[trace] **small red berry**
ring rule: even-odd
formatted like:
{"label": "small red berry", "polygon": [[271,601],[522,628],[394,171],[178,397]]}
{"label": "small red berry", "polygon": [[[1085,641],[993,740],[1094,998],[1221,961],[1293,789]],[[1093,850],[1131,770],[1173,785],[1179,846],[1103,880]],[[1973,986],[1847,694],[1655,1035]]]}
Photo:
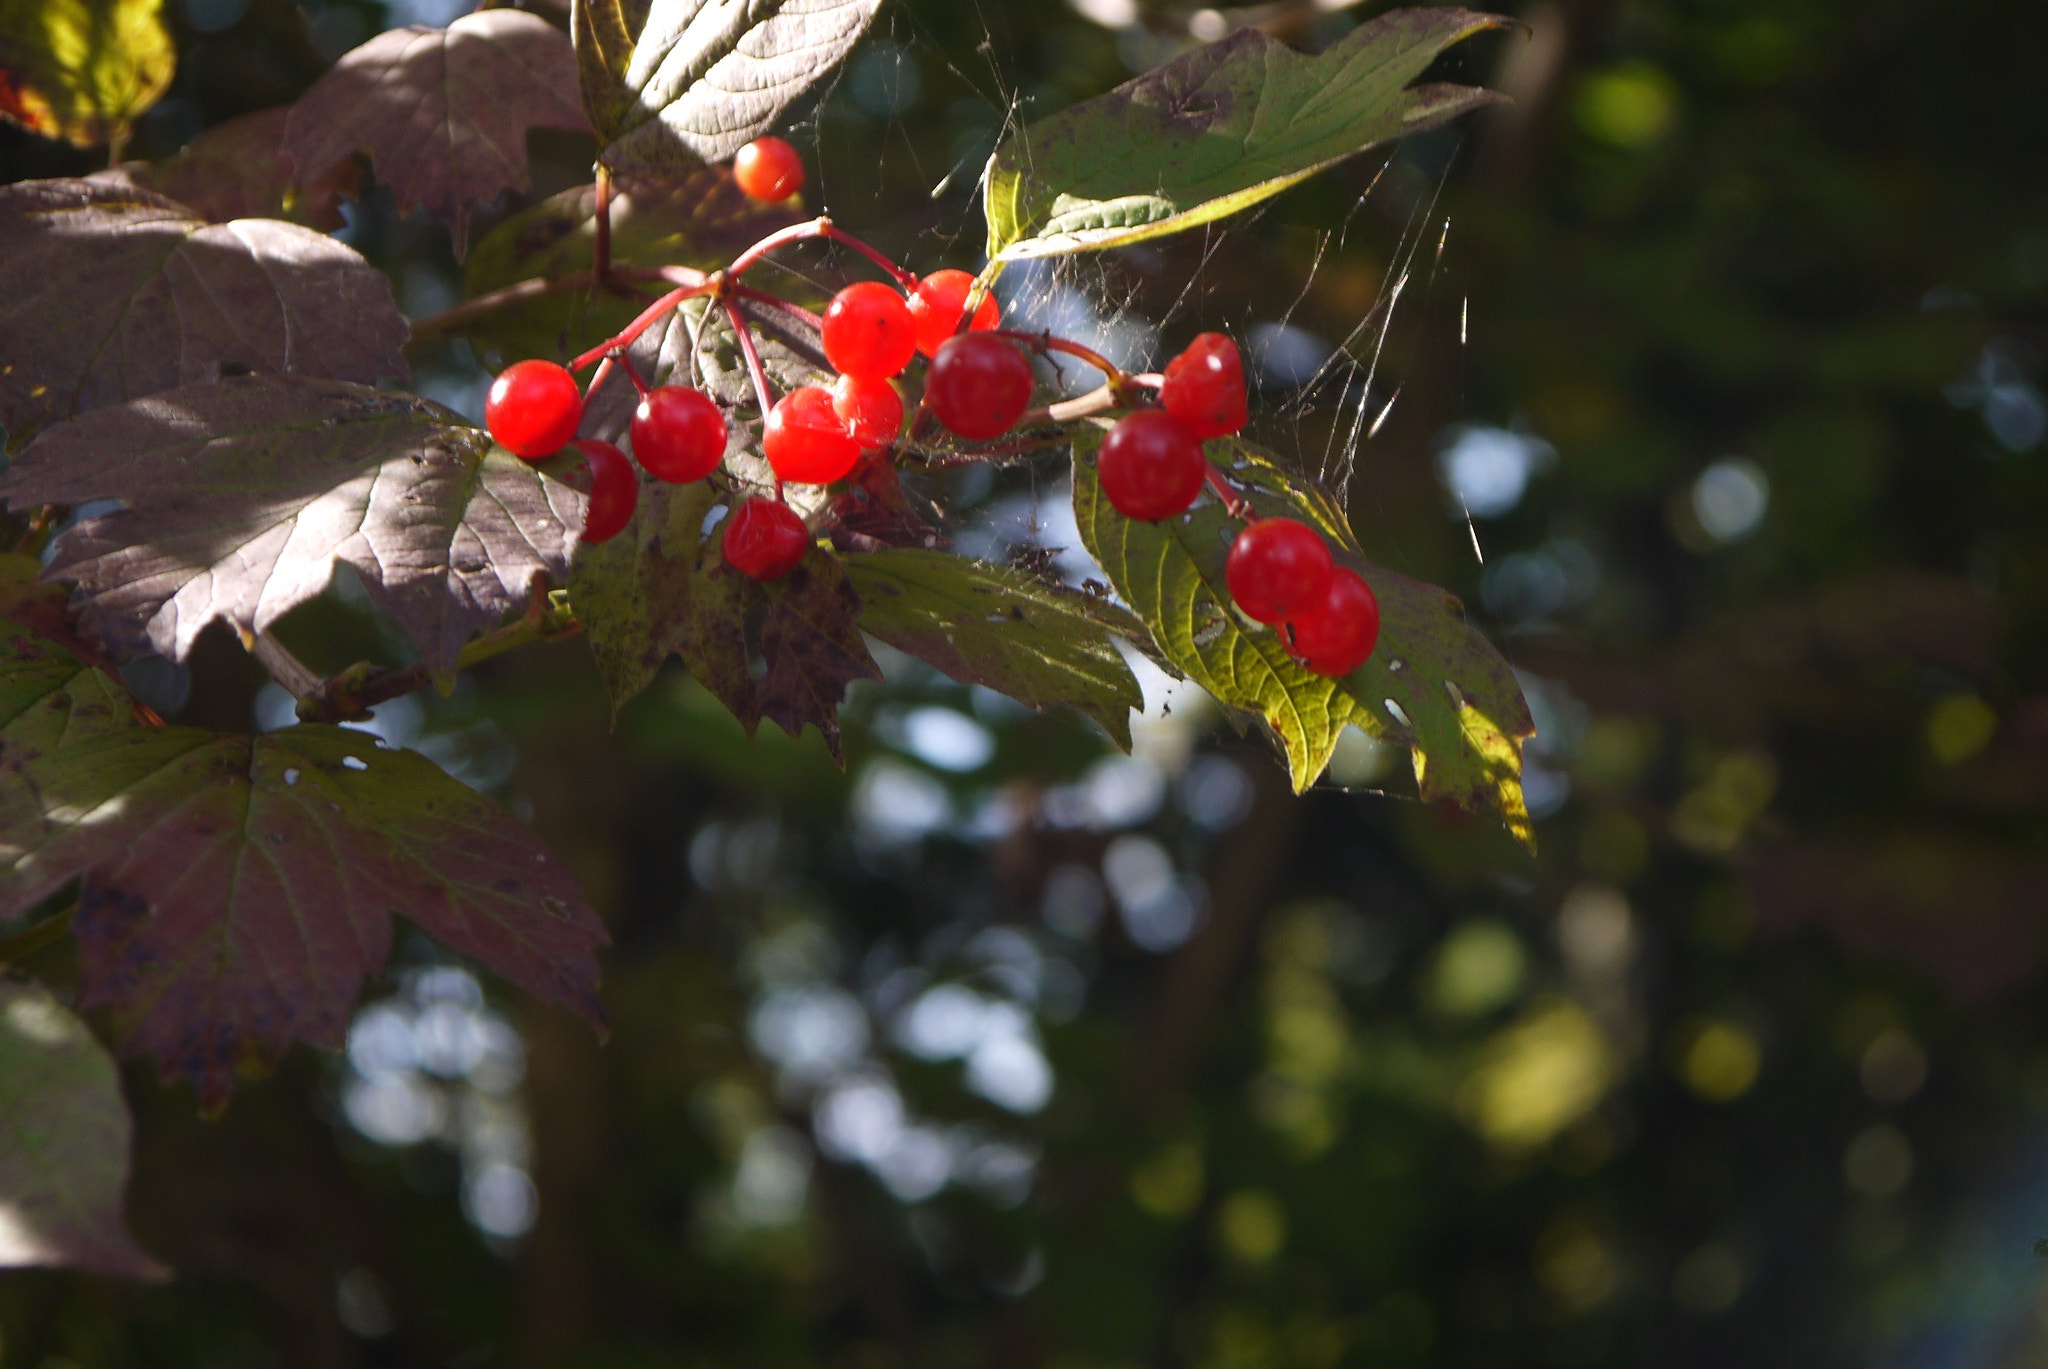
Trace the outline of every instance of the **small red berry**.
{"label": "small red berry", "polygon": [[881,381],[900,373],[916,353],[916,329],[903,297],[895,290],[878,282],[866,281],[847,286],[834,297],[823,316],[822,333],[823,348],[829,361],[842,374]]}
{"label": "small red berry", "polygon": [[936,419],[951,432],[973,441],[997,437],[1013,428],[1028,407],[1035,384],[1031,366],[1019,349],[1005,339],[971,332],[951,338],[939,348],[928,369],[925,399]]}
{"label": "small red berry", "polygon": [[761,581],[777,580],[792,571],[803,559],[811,544],[811,536],[795,513],[779,501],[752,496],[739,504],[726,523],[722,541],[722,554],[727,563],[749,577]]}
{"label": "small red berry", "polygon": [[543,459],[562,449],[574,436],[582,418],[582,397],[576,380],[563,366],[544,360],[523,360],[510,365],[495,379],[488,393],[485,408],[486,424],[494,440],[516,455],[529,460]]}
{"label": "small red berry", "polygon": [[1315,608],[1291,619],[1282,627],[1282,638],[1291,654],[1312,672],[1337,678],[1352,673],[1370,657],[1380,633],[1380,611],[1375,595],[1360,576],[1341,565],[1335,568],[1322,603]]}
{"label": "small red berry", "polygon": [[904,412],[903,400],[895,387],[889,380],[868,380],[843,374],[830,388],[835,411],[862,451],[888,446],[896,439],[902,427]]}
{"label": "small red berry", "polygon": [[581,454],[581,469],[571,477],[581,487],[587,475],[587,508],[582,540],[587,543],[601,543],[614,537],[631,522],[637,503],[640,477],[624,452],[611,443],[598,440],[581,440],[574,444]]}
{"label": "small red berry", "polygon": [[770,136],[755,140],[742,147],[733,160],[733,176],[739,188],[752,199],[768,202],[780,202],[796,194],[804,184],[805,174],[801,156],[791,144],[780,138]]}
{"label": "small red berry", "polygon": [[1182,513],[1194,502],[1205,481],[1207,465],[1199,443],[1175,417],[1159,409],[1141,409],[1124,416],[1104,439],[1098,459],[1098,475],[1104,494],[1118,511],[1135,520],[1156,521]]}
{"label": "small red berry", "polygon": [[1247,404],[1242,362],[1237,345],[1225,334],[1208,331],[1197,336],[1165,369],[1160,403],[1201,440],[1237,432],[1247,421]]}
{"label": "small red berry", "polygon": [[[948,268],[931,273],[922,279],[908,300],[907,307],[915,323],[918,351],[931,358],[956,331],[975,277],[966,271]],[[999,321],[999,305],[992,294],[987,296],[976,310],[970,328],[979,331],[994,329]]]}
{"label": "small red berry", "polygon": [[1226,560],[1226,581],[1231,596],[1246,615],[1262,623],[1278,623],[1290,615],[1316,607],[1326,596],[1333,566],[1329,550],[1320,535],[1300,521],[1276,516],[1254,521],[1237,534]]}
{"label": "small red berry", "polygon": [[803,386],[789,392],[772,409],[764,426],[763,451],[779,479],[800,484],[827,484],[845,477],[857,461],[862,447],[837,413],[831,392],[817,386]]}
{"label": "small red berry", "polygon": [[642,399],[631,420],[630,437],[633,452],[646,472],[670,483],[688,483],[705,477],[721,463],[727,444],[727,423],[718,405],[702,392],[686,386],[663,386],[648,393]]}

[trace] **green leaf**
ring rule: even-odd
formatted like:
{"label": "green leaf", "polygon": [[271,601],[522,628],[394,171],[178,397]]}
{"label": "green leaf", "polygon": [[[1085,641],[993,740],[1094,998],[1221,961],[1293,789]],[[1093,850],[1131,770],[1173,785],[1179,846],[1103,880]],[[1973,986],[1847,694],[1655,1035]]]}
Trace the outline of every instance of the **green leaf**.
{"label": "green leaf", "polygon": [[170,86],[176,63],[175,46],[161,19],[162,0],[16,0],[0,6],[0,116],[41,134],[85,147],[127,139],[131,122],[154,104]]}
{"label": "green leaf", "polygon": [[1246,28],[1004,138],[989,164],[984,188],[990,258],[1013,259],[1109,248],[1192,228],[1243,210],[1368,147],[1433,127],[1500,96],[1482,89],[1447,84],[1411,85],[1445,49],[1465,37],[1509,22],[1497,17],[1458,8],[1393,10],[1361,26],[1318,55],[1300,54],[1258,28]]}
{"label": "green leaf", "polygon": [[770,131],[784,110],[844,57],[871,22],[881,0],[573,0],[572,26],[585,110],[604,147],[599,160],[621,175],[674,176],[730,157],[746,143]]}
{"label": "green leaf", "polygon": [[[616,709],[644,690],[671,653],[753,733],[762,719],[773,721],[792,737],[815,725],[835,758],[842,756],[837,710],[851,681],[881,677],[858,630],[861,605],[838,558],[817,547],[784,579],[762,586],[723,563],[717,529],[707,536],[703,528],[720,496],[702,482],[688,486],[646,485],[628,533],[582,551],[571,573],[571,599]],[[757,677],[751,666],[757,654],[766,667]]]}
{"label": "green leaf", "polygon": [[82,879],[74,923],[84,1006],[111,1008],[127,1051],[154,1053],[166,1075],[190,1080],[209,1110],[225,1105],[237,1068],[268,1067],[296,1040],[338,1049],[362,978],[383,968],[395,912],[546,1001],[562,1003],[601,1025],[594,951],[607,937],[572,880],[510,815],[414,753],[386,749],[362,732],[308,724],[255,737],[215,734],[191,728],[133,727],[51,752],[0,745],[0,921],[24,913],[74,879]]}
{"label": "green leaf", "polygon": [[1141,637],[1144,627],[1127,612],[1106,601],[1032,579],[1021,572],[934,550],[898,548],[847,557],[847,570],[864,605],[859,625],[869,634],[936,667],[954,680],[986,686],[1040,711],[1065,703],[1094,719],[1127,751],[1130,745],[1129,711],[1142,706],[1142,690],[1113,640]]}
{"label": "green leaf", "polygon": [[46,752],[132,726],[136,721],[133,704],[124,687],[107,673],[83,661],[65,647],[12,622],[0,618],[0,743]]}
{"label": "green leaf", "polygon": [[[611,202],[613,263],[624,266],[684,265],[707,270],[723,266],[747,246],[798,218],[790,206],[764,204],[740,193],[728,167],[718,165],[672,181],[622,181],[614,186]],[[510,217],[474,246],[464,277],[471,298],[535,277],[556,277],[590,269],[595,243],[595,186],[587,185],[567,190]],[[572,355],[618,330],[638,314],[652,296],[619,297],[609,291],[558,291],[491,312],[463,326],[463,333],[475,340],[496,344],[513,356]]]}
{"label": "green leaf", "polygon": [[0,979],[0,1116],[7,1120],[0,1128],[0,1267],[44,1266],[71,1267],[124,1278],[162,1279],[167,1272],[138,1247],[124,1226],[120,1210],[129,1175],[132,1126],[113,1061],[80,1020],[40,985]]}
{"label": "green leaf", "polygon": [[1533,841],[1520,785],[1521,743],[1535,728],[1510,667],[1466,621],[1460,603],[1447,592],[1367,562],[1335,502],[1249,443],[1228,439],[1208,446],[1262,516],[1289,516],[1317,526],[1331,540],[1335,557],[1365,578],[1379,600],[1383,622],[1379,645],[1364,667],[1339,680],[1313,674],[1290,658],[1275,632],[1236,613],[1224,577],[1225,559],[1239,524],[1206,497],[1184,516],[1152,525],[1124,518],[1103,497],[1093,468],[1103,429],[1091,423],[1075,429],[1074,507],[1084,543],[1149,631],[1167,660],[1225,704],[1257,713],[1270,724],[1286,751],[1296,790],[1303,791],[1324,771],[1344,725],[1355,722],[1375,737],[1410,748],[1422,798],[1451,800],[1470,811],[1492,808],[1525,845]]}

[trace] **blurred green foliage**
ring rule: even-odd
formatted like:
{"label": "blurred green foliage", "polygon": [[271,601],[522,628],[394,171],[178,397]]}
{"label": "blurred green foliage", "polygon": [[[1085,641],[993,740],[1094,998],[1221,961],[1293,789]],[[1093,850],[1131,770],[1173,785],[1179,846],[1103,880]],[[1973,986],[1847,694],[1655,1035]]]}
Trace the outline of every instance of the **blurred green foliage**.
{"label": "blurred green foliage", "polygon": [[[616,723],[580,643],[501,662],[447,700],[390,707],[379,722],[525,809],[612,923],[609,1045],[411,948],[365,1011],[347,1062],[301,1055],[212,1124],[138,1070],[134,1230],[181,1278],[154,1291],[47,1273],[0,1274],[0,1364],[15,1367],[491,1365],[1333,1369],[1337,1366],[2025,1365],[2044,1353],[2036,1236],[2048,1223],[2048,1023],[2036,1006],[2048,847],[2048,121],[2038,100],[2048,9],[1992,0],[1534,0],[1520,32],[1474,41],[1441,74],[1503,88],[1516,102],[1319,178],[1223,231],[1018,277],[1009,304],[1141,349],[1228,326],[1263,360],[1260,440],[1347,477],[1353,523],[1374,559],[1453,588],[1523,673],[1539,718],[1529,790],[1542,854],[1528,858],[1497,828],[1400,797],[1395,757],[1352,735],[1326,788],[1294,800],[1273,751],[1185,692],[1139,719],[1134,759],[1073,714],[1031,715],[890,655],[887,684],[855,691],[843,773],[813,736],[752,741],[687,677],[667,674]],[[821,206],[919,267],[975,264],[974,179],[1005,120],[1050,112],[1248,17],[1309,49],[1335,41],[1357,12],[1283,3],[1240,13],[1108,0],[904,0],[797,125]],[[177,85],[138,128],[135,151],[162,157],[212,122],[291,99],[340,50],[423,6],[183,0]],[[1057,468],[963,472],[936,486],[960,545],[1000,557],[1063,541]],[[348,230],[423,314],[460,290],[446,238],[370,196]],[[214,642],[193,672],[133,671],[188,721],[240,725],[276,707],[233,645]],[[9,177],[85,170],[84,154],[6,132],[0,156]],[[355,655],[392,650],[345,592],[307,612]],[[480,371],[457,344],[421,359],[444,398],[473,403]],[[578,182],[590,144],[543,138],[539,197]]]}

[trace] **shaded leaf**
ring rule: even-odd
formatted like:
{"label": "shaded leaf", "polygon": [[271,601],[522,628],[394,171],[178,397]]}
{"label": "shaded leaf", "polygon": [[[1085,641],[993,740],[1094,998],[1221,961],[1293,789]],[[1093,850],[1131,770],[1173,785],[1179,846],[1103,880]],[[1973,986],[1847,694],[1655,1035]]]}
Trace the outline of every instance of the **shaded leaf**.
{"label": "shaded leaf", "polygon": [[267,1067],[297,1040],[338,1049],[362,978],[384,966],[395,913],[537,996],[602,1024],[594,951],[607,937],[572,880],[509,815],[414,753],[384,749],[366,734],[317,724],[256,736],[223,736],[189,728],[134,728],[49,754],[11,744],[0,749],[0,917],[15,915],[82,877],[75,924],[84,1005],[111,1009],[128,1053],[153,1053],[166,1076],[189,1080],[209,1110],[225,1104],[237,1067]]}
{"label": "shaded leaf", "polygon": [[132,726],[137,720],[127,689],[109,674],[86,662],[60,644],[6,619],[0,619],[0,742],[46,752]]}
{"label": "shaded leaf", "polygon": [[[675,181],[620,181],[613,189],[611,253],[616,265],[684,265],[708,270],[723,266],[747,246],[798,217],[788,205],[765,204],[740,193],[727,166],[708,167]],[[589,270],[595,245],[595,187],[583,186],[561,193],[510,217],[478,242],[467,263],[466,290],[472,297],[529,279]],[[653,296],[621,297],[605,291],[564,291],[500,309],[465,326],[465,336],[503,346],[509,355],[572,355],[614,333],[632,319]]]}
{"label": "shaded leaf", "polygon": [[143,1252],[126,1230],[121,1211],[129,1173],[133,1129],[114,1062],[82,1022],[41,985],[0,979],[0,1116],[7,1120],[0,1128],[0,1267],[43,1266],[68,1267],[125,1278],[162,1279],[168,1272]]}
{"label": "shaded leaf", "polygon": [[75,524],[57,539],[48,575],[78,584],[85,618],[109,645],[183,659],[206,624],[222,618],[244,633],[257,633],[325,588],[338,561],[353,567],[373,601],[404,628],[434,671],[451,670],[467,637],[528,603],[535,576],[563,579],[583,520],[584,496],[491,444],[487,435],[431,401],[347,383],[280,376],[250,376],[183,388],[92,413],[43,433],[0,481],[0,496],[16,506],[118,499],[125,507]]}
{"label": "shaded leaf", "polygon": [[[707,537],[704,526],[719,496],[703,483],[690,486],[646,485],[634,525],[625,535],[582,551],[572,575],[570,594],[616,709],[644,689],[672,653],[752,733],[765,717],[793,737],[815,725],[835,758],[842,754],[837,711],[849,683],[880,676],[859,631],[860,602],[839,559],[815,547],[794,572],[769,586],[754,582],[722,562],[716,529]],[[757,676],[752,664],[757,654],[764,666]]]}
{"label": "shaded leaf", "polygon": [[284,138],[284,152],[301,182],[317,182],[359,151],[368,153],[375,176],[393,191],[402,209],[418,206],[451,228],[458,257],[464,252],[470,209],[508,189],[530,188],[527,135],[530,128],[584,129],[573,51],[561,32],[536,16],[510,9],[493,9],[461,17],[445,29],[411,26],[382,33],[348,53],[293,105]]}
{"label": "shaded leaf", "polygon": [[1167,660],[1225,704],[1257,713],[1270,724],[1286,751],[1296,790],[1305,790],[1324,771],[1344,725],[1355,722],[1376,737],[1411,749],[1419,790],[1427,800],[1448,799],[1471,811],[1492,808],[1525,844],[1533,840],[1520,787],[1521,741],[1535,732],[1527,707],[1506,661],[1464,619],[1461,604],[1447,592],[1367,562],[1335,504],[1248,443],[1232,440],[1208,444],[1262,516],[1288,515],[1319,527],[1333,545],[1334,556],[1364,577],[1379,599],[1383,622],[1379,645],[1364,667],[1339,680],[1316,675],[1290,659],[1276,633],[1237,614],[1224,579],[1225,558],[1238,526],[1214,499],[1203,499],[1187,515],[1153,525],[1125,519],[1104,500],[1093,468],[1103,429],[1088,423],[1075,429],[1074,508],[1084,543],[1149,631]]}
{"label": "shaded leaf", "polygon": [[623,175],[670,176],[731,157],[741,146],[769,131],[786,108],[846,55],[873,19],[879,0],[575,0],[571,17],[585,108],[603,146],[600,161]]}
{"label": "shaded leaf", "polygon": [[309,229],[268,219],[209,225],[182,206],[147,192],[83,180],[47,180],[0,187],[0,423],[17,446],[38,428],[76,413],[217,377],[225,370],[276,371],[367,382],[408,373],[400,348],[408,335],[385,276],[351,249]]}
{"label": "shaded leaf", "polygon": [[1243,210],[1374,144],[1428,129],[1499,97],[1483,89],[1443,84],[1410,86],[1445,49],[1462,39],[1508,21],[1460,8],[1394,10],[1365,23],[1317,55],[1298,53],[1259,28],[1245,28],[1005,137],[988,166],[984,190],[990,257],[1018,258],[1106,248],[1185,230]]}
{"label": "shaded leaf", "polygon": [[358,176],[353,160],[338,162],[326,173],[298,189],[282,147],[289,107],[281,107],[249,113],[208,128],[172,158],[161,163],[132,162],[87,178],[147,191],[175,200],[209,222],[222,223],[245,218],[283,218],[328,232],[342,226],[341,198],[356,193]]}
{"label": "shaded leaf", "polygon": [[1125,611],[1102,600],[1032,579],[1021,572],[938,551],[903,547],[847,557],[848,574],[863,603],[860,626],[871,635],[934,666],[955,680],[986,686],[1040,711],[1065,703],[1094,719],[1126,750],[1130,747],[1129,712],[1143,705],[1142,690],[1113,640],[1143,635],[1143,625]]}
{"label": "shaded leaf", "polygon": [[153,105],[169,87],[176,66],[175,46],[161,19],[162,0],[18,0],[0,7],[0,115],[37,133],[85,147],[127,139],[130,123]]}

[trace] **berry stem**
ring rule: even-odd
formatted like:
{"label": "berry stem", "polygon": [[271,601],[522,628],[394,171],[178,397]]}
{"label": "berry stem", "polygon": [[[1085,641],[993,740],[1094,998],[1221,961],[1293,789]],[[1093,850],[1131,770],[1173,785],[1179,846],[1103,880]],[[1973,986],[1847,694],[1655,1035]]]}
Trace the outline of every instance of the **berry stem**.
{"label": "berry stem", "polygon": [[1251,521],[1257,514],[1247,499],[1227,482],[1217,468],[1205,460],[1205,480],[1230,516],[1243,521]]}
{"label": "berry stem", "polygon": [[992,335],[1009,339],[1045,352],[1069,355],[1084,361],[1104,374],[1111,388],[1120,387],[1128,378],[1121,368],[1104,356],[1082,344],[1054,335],[1047,331],[1032,333],[1007,330],[994,330]]}
{"label": "berry stem", "polygon": [[611,353],[621,352],[663,317],[687,299],[715,292],[715,277],[706,277],[694,284],[681,285],[658,299],[616,335],[573,360],[567,368],[578,372]]}
{"label": "berry stem", "polygon": [[[734,330],[746,362],[764,421],[774,406],[773,393],[748,322],[738,303],[728,296],[720,299]],[[780,483],[778,479],[778,499],[780,496]]]}
{"label": "berry stem", "polygon": [[917,278],[875,247],[837,227],[828,216],[821,216],[816,219],[789,226],[770,234],[742,252],[726,270],[725,275],[735,283],[753,266],[780,248],[794,242],[823,239],[840,243],[860,253],[888,274],[907,290],[916,287]]}
{"label": "berry stem", "polygon": [[594,212],[595,238],[593,256],[593,274],[599,284],[609,284],[611,277],[611,231],[610,208],[612,185],[610,173],[606,167],[599,163],[594,172]]}

